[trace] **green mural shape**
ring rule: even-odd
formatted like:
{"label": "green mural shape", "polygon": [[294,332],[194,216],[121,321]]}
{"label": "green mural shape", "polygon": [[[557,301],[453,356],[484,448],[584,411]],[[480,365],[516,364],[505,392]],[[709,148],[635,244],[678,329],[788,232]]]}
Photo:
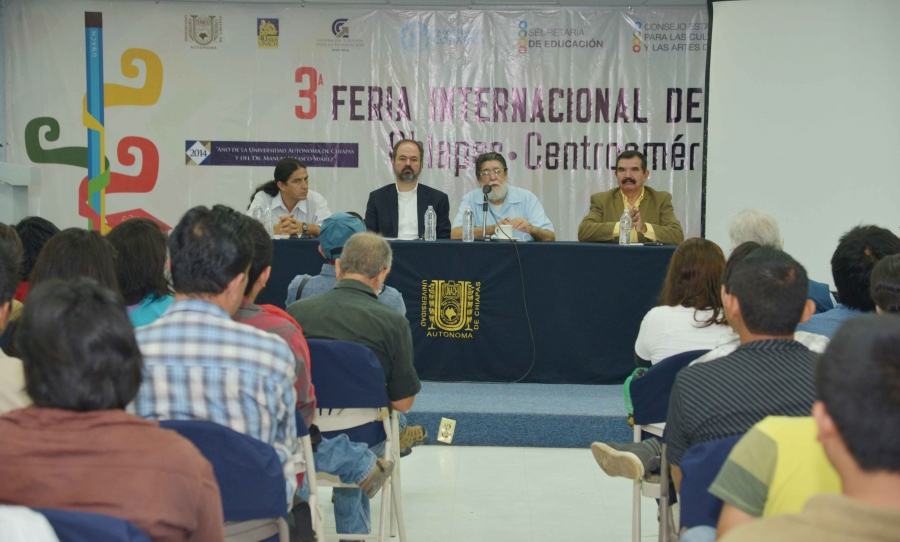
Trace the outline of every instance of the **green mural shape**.
{"label": "green mural shape", "polygon": [[[33,163],[48,164],[56,164],[69,165],[86,169],[88,165],[87,147],[62,147],[54,149],[46,149],[41,147],[40,130],[45,127],[50,128],[45,134],[45,139],[49,142],[57,141],[60,136],[60,124],[54,117],[37,117],[27,124],[24,134],[26,149],[29,158]],[[109,171],[109,158],[104,155],[105,170]]]}

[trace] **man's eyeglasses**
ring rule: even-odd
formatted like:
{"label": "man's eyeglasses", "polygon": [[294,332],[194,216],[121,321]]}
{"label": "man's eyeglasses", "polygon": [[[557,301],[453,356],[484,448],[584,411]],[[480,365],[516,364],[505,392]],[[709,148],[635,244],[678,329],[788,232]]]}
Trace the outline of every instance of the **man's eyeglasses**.
{"label": "man's eyeglasses", "polygon": [[506,171],[506,169],[496,168],[492,170],[486,170],[482,171],[479,175],[481,178],[485,179],[489,178],[492,174],[498,176],[499,176]]}

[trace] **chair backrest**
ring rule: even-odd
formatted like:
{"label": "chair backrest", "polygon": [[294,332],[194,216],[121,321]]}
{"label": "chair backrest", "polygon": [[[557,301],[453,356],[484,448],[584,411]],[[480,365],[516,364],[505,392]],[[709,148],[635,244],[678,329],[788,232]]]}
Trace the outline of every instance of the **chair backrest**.
{"label": "chair backrest", "polygon": [[671,356],[654,365],[641,377],[632,379],[630,385],[630,393],[634,411],[633,416],[635,425],[644,425],[665,422],[672,387],[678,372],[696,359],[708,352],[708,350],[694,350]]}
{"label": "chair backrest", "polygon": [[687,527],[707,525],[716,528],[723,503],[719,498],[711,494],[708,490],[734,446],[743,435],[737,435],[728,438],[711,441],[694,446],[687,450],[679,466],[682,472],[682,478],[679,495],[681,510],[681,525]]}
{"label": "chair backrest", "polygon": [[150,538],[142,531],[130,522],[116,517],[93,513],[54,509],[38,508],[34,510],[45,516],[55,532],[60,542],[94,542],[98,541],[111,542],[151,542]]}
{"label": "chair backrest", "polygon": [[160,423],[162,427],[176,431],[192,442],[212,465],[220,490],[225,521],[245,521],[287,516],[286,485],[281,463],[273,447],[252,437],[237,432],[225,426],[207,421],[185,420],[167,420]]}
{"label": "chair backrest", "polygon": [[[385,374],[382,366],[376,355],[368,348],[360,344],[347,341],[312,339],[307,341],[310,350],[312,381],[316,389],[317,409],[382,408],[388,406]],[[346,434],[351,441],[365,443],[372,446],[385,440],[386,436],[381,422],[373,422],[364,425],[341,431],[322,431],[323,437],[333,438],[340,434]]]}
{"label": "chair backrest", "polygon": [[360,408],[381,408],[387,406],[386,378],[381,363],[370,349],[360,344],[347,341],[312,339],[307,341],[310,350],[312,379],[316,389],[317,407],[321,409]]}

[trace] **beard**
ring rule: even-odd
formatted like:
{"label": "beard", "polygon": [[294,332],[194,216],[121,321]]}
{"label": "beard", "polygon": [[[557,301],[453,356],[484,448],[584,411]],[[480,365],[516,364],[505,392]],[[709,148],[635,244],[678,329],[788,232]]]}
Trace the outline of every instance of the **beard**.
{"label": "beard", "polygon": [[407,167],[400,171],[395,171],[395,175],[398,182],[409,184],[417,181],[418,173],[414,172],[412,169]]}
{"label": "beard", "polygon": [[492,191],[488,195],[488,201],[495,202],[504,199],[508,191],[508,187],[507,183],[500,183],[502,184],[493,185]]}

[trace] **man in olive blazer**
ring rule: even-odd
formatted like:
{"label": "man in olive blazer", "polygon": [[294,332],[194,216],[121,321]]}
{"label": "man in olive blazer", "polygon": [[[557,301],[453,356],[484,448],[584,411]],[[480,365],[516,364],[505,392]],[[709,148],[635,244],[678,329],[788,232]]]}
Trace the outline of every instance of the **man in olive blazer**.
{"label": "man in olive blazer", "polygon": [[643,185],[649,175],[643,154],[636,151],[625,151],[619,156],[616,173],[619,187],[592,195],[590,211],[580,224],[578,231],[578,241],[605,242],[617,241],[619,237],[619,223],[627,201],[633,222],[632,242],[647,242],[656,241],[666,244],[676,245],[684,241],[684,234],[680,223],[674,214],[671,194],[653,189]]}

